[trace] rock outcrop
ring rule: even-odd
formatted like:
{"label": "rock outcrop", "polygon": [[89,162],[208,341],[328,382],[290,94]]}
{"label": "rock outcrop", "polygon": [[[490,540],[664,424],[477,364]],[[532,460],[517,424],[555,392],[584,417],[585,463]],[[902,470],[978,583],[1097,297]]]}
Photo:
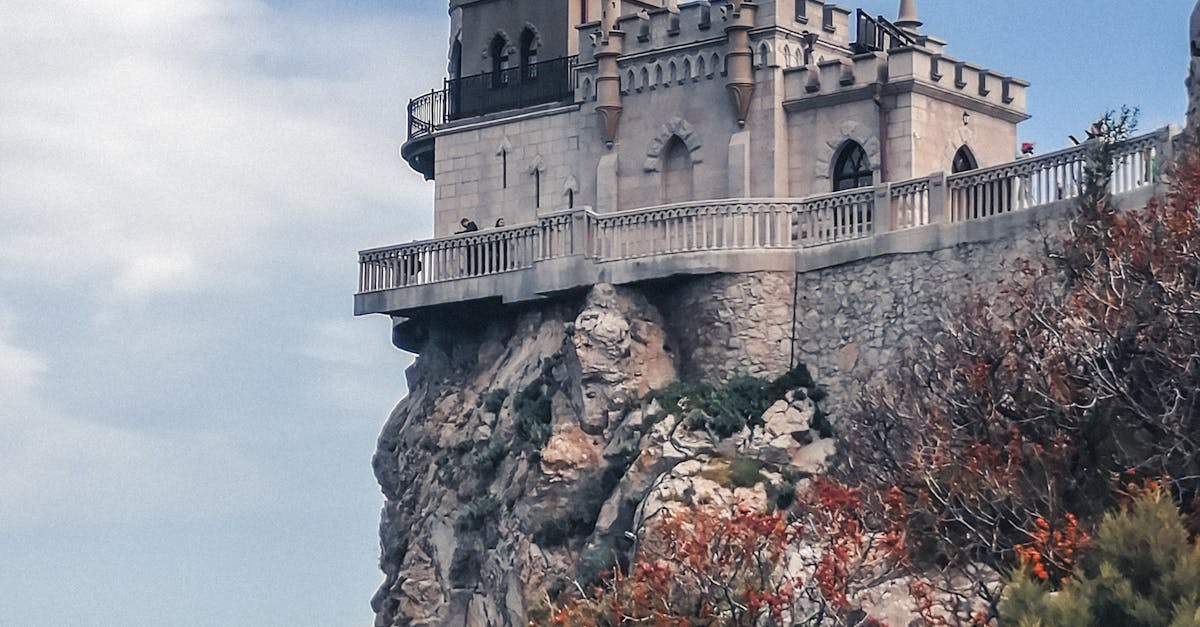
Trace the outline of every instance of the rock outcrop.
{"label": "rock outcrop", "polygon": [[[630,535],[649,512],[701,503],[769,505],[773,495],[823,470],[833,450],[814,428],[815,408],[801,389],[764,408],[759,426],[718,437],[690,427],[689,413],[648,401],[648,393],[678,379],[724,382],[742,374],[771,379],[787,372],[790,362],[805,363],[830,394],[825,402],[836,417],[867,385],[882,382],[912,341],[933,330],[945,306],[1021,272],[1014,260],[1036,257],[1049,233],[1031,227],[1010,238],[934,252],[879,258],[801,275],[785,272],[703,276],[635,287],[594,286],[588,293],[477,313],[469,323],[451,315],[426,322],[420,356],[408,372],[409,394],[392,413],[383,430],[373,464],[385,497],[380,530],[384,583],[373,600],[378,625],[525,625],[528,610],[554,591],[606,568],[631,549]],[[730,478],[753,465],[749,481]]]}
{"label": "rock outcrop", "polygon": [[[740,332],[691,335],[686,353],[677,354],[672,328],[696,329],[698,309],[671,308],[671,322],[638,290],[598,285],[580,302],[563,301],[492,319],[473,328],[433,328],[418,360],[408,373],[409,394],[392,413],[380,438],[373,465],[386,499],[380,530],[385,582],[373,600],[378,626],[423,625],[525,625],[527,610],[552,591],[608,568],[631,547],[630,533],[649,512],[706,503],[724,506],[740,503],[762,509],[784,480],[776,470],[788,467],[798,473],[820,472],[833,447],[812,428],[816,407],[800,388],[768,409],[762,425],[724,438],[685,426],[686,419],[647,400],[649,393],[677,379],[680,370],[711,371],[712,363],[697,369],[694,359],[710,360],[717,350],[704,337],[729,350],[729,342],[780,342],[787,330],[736,340]],[[748,460],[762,470],[761,480],[735,485],[730,482],[731,464]],[[723,286],[728,292],[761,288],[762,276]],[[754,323],[722,316],[720,301],[709,308],[723,325],[746,326]],[[788,367],[783,359],[772,370]]]}

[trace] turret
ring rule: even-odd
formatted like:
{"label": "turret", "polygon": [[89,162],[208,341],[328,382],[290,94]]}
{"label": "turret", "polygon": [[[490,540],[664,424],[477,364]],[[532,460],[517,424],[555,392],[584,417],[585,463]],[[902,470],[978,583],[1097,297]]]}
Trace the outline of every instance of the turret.
{"label": "turret", "polygon": [[917,18],[916,0],[901,0],[898,17],[894,25],[907,32],[916,34],[923,23]]}

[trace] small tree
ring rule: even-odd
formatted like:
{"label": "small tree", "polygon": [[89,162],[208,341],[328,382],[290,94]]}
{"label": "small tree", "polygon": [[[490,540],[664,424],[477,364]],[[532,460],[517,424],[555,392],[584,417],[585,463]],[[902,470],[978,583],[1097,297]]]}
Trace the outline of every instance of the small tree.
{"label": "small tree", "polygon": [[[1108,115],[1097,127],[1086,183],[1062,241],[1047,241],[1045,259],[1015,263],[1013,277],[944,318],[938,333],[922,338],[886,388],[872,391],[846,429],[847,481],[878,492],[897,486],[906,498],[908,531],[914,559],[922,566],[943,565],[955,570],[983,564],[999,573],[1011,569],[1023,555],[1042,580],[1055,585],[1074,571],[1088,536],[1104,513],[1119,504],[1119,478],[1170,476],[1175,497],[1188,508],[1200,492],[1200,337],[1200,164],[1193,144],[1172,167],[1172,193],[1137,211],[1117,211],[1108,195],[1114,147],[1126,138],[1133,119],[1130,111]],[[995,618],[999,599],[990,589],[979,587]]]}
{"label": "small tree", "polygon": [[629,574],[615,568],[609,581],[585,594],[567,593],[546,611],[531,617],[531,625],[597,626],[652,625],[657,627],[699,625],[755,626],[765,624],[781,624],[783,616],[796,600],[797,582],[788,577],[783,566],[788,548],[795,540],[799,527],[788,522],[782,513],[762,514],[748,511],[720,512],[704,508],[665,513],[648,524]]}
{"label": "small tree", "polygon": [[1128,510],[1106,516],[1099,530],[1096,557],[1100,565],[1092,573],[1069,581],[1059,593],[1053,593],[1048,585],[1031,574],[1028,563],[1014,575],[1001,606],[1001,627],[1103,627],[1110,626],[1137,627],[1180,627],[1200,625],[1200,553],[1189,541],[1176,507],[1162,491],[1154,490],[1139,497]]}

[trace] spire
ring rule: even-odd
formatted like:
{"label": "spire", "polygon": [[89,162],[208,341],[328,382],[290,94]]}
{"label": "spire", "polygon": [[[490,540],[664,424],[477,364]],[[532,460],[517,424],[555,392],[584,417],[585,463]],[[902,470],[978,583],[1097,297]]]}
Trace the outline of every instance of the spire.
{"label": "spire", "polygon": [[918,19],[916,7],[916,0],[900,0],[899,15],[895,23],[896,26],[906,31],[917,32],[923,23]]}

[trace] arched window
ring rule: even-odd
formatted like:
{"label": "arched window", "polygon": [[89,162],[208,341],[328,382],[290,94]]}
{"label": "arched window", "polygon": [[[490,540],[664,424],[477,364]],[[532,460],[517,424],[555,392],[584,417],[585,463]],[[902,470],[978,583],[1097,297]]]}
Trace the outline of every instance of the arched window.
{"label": "arched window", "polygon": [[690,151],[687,146],[677,135],[673,135],[667,143],[662,152],[661,171],[662,175],[661,196],[662,202],[667,203],[681,202],[693,199],[693,167]]}
{"label": "arched window", "polygon": [[834,191],[840,191],[874,185],[873,172],[866,151],[856,142],[850,141],[841,150],[836,160],[833,174],[834,184]]}
{"label": "arched window", "polygon": [[492,64],[492,76],[491,85],[494,89],[503,87],[508,81],[507,73],[508,65],[508,41],[504,36],[498,33],[494,37],[489,48]]}
{"label": "arched window", "polygon": [[460,87],[462,75],[462,48],[461,37],[457,37],[451,47],[449,67],[449,75],[451,79],[449,86],[449,114],[451,118],[457,117],[460,106]]}
{"label": "arched window", "polygon": [[521,76],[522,80],[534,80],[537,76],[537,38],[535,32],[529,28],[525,28],[522,33],[520,39],[520,58]]}
{"label": "arched window", "polygon": [[958,173],[976,169],[978,164],[971,150],[964,144],[956,153],[953,159],[952,168],[952,173]]}

